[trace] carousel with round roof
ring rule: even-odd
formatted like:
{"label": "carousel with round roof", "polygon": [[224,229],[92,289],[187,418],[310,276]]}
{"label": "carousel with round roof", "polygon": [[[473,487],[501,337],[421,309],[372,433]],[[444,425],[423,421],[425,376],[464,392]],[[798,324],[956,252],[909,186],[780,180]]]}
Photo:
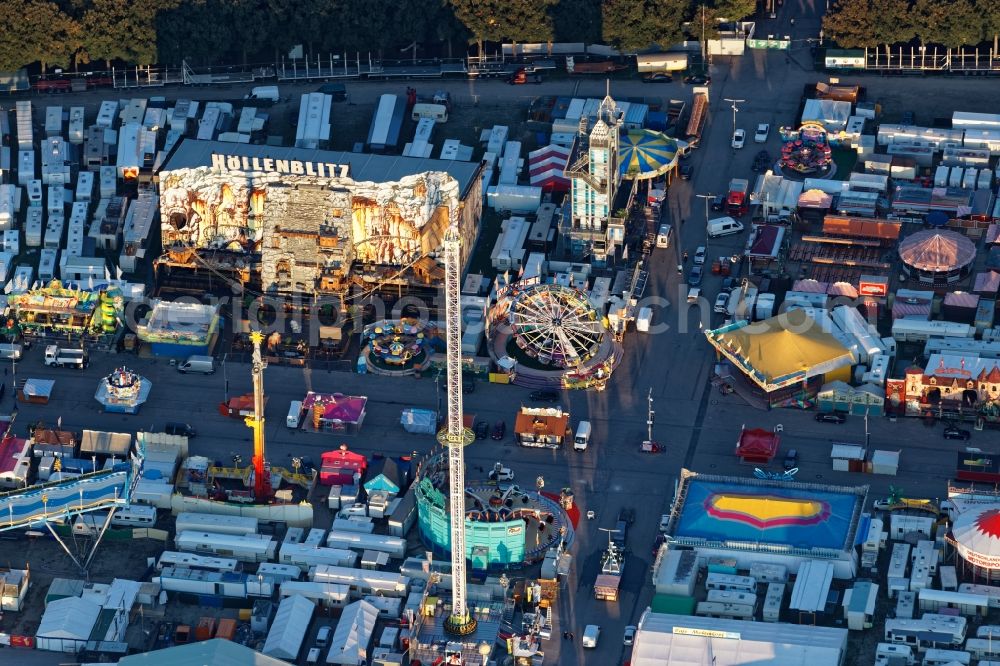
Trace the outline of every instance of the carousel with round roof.
{"label": "carousel with round roof", "polygon": [[955,518],[948,539],[955,547],[961,559],[960,566],[976,578],[984,579],[988,584],[1000,580],[1000,504],[991,503],[984,505],[974,505],[963,511]]}
{"label": "carousel with round roof", "polygon": [[907,277],[915,277],[919,282],[927,284],[951,284],[959,281],[968,275],[976,254],[975,244],[967,237],[954,231],[932,229],[913,233],[902,240],[899,245],[899,254],[903,264],[903,270]]}

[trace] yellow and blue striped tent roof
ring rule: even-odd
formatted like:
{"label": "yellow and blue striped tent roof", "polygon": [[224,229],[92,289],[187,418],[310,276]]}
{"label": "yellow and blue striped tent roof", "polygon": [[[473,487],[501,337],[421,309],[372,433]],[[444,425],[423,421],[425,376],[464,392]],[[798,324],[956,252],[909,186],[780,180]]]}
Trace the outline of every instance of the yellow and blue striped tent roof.
{"label": "yellow and blue striped tent roof", "polygon": [[623,178],[635,180],[651,179],[666,173],[677,163],[678,144],[676,140],[660,132],[644,129],[630,130],[619,138],[619,169]]}

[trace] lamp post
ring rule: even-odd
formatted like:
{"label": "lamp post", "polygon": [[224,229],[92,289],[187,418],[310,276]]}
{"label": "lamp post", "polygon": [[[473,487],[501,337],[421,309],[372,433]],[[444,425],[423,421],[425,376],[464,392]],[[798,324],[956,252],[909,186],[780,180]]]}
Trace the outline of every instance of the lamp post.
{"label": "lamp post", "polygon": [[709,208],[710,200],[714,199],[715,195],[711,193],[705,194],[697,194],[696,197],[704,200],[705,208],[705,219],[706,229],[708,228],[709,218]]}
{"label": "lamp post", "polygon": [[737,104],[745,102],[747,100],[741,99],[724,98],[723,102],[724,101],[730,102],[732,104],[733,116],[733,133],[735,134],[736,129],[738,106],[737,108]]}
{"label": "lamp post", "polygon": [[492,649],[491,645],[484,640],[478,647],[478,652],[482,659],[482,666],[487,666]]}

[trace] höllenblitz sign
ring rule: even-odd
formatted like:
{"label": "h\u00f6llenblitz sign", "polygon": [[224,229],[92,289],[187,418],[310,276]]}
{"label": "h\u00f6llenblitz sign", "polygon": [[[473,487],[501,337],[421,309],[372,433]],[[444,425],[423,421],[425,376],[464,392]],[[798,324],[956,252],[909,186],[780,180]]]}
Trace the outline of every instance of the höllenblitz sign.
{"label": "h\u00f6llenblitz sign", "polygon": [[312,176],[324,178],[348,178],[350,165],[319,162],[232,155],[212,154],[212,167],[224,171],[254,171],[266,173],[273,173]]}

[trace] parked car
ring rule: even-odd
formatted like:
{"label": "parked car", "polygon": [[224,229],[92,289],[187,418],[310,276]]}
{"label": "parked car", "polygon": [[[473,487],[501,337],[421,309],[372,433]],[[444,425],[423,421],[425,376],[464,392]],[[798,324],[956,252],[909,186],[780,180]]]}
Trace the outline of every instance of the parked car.
{"label": "parked car", "polygon": [[479,421],[475,423],[475,424],[473,429],[476,437],[479,440],[485,440],[489,435],[489,426],[487,422],[483,421]]}
{"label": "parked car", "polygon": [[681,166],[680,173],[680,177],[684,180],[690,180],[693,174],[693,167],[689,164],[685,164]]}
{"label": "parked car", "polygon": [[627,536],[629,525],[627,521],[622,520],[618,520],[615,525],[614,531],[611,534],[611,540],[620,549],[624,550],[627,540]]}
{"label": "parked car", "polygon": [[715,313],[723,314],[727,312],[727,308],[729,299],[729,294],[723,291],[718,294],[715,301],[713,309]]}
{"label": "parked car", "polygon": [[687,303],[692,304],[696,304],[701,296],[701,291],[700,287],[690,287],[687,296]]}
{"label": "parked car", "polygon": [[635,518],[635,509],[628,507],[621,509],[618,515],[618,521],[626,521],[629,525],[634,524]]}
{"label": "parked car", "polygon": [[692,267],[692,268],[688,275],[687,282],[688,286],[700,286],[703,278],[703,267],[697,265]]}
{"label": "parked car", "polygon": [[624,646],[632,646],[634,642],[635,635],[637,630],[636,626],[632,625],[628,625],[625,629],[624,634]]}
{"label": "parked car", "polygon": [[691,75],[684,78],[683,81],[685,84],[694,85],[710,85],[711,81],[710,77],[703,75]]}
{"label": "parked car", "polygon": [[501,440],[505,437],[506,429],[506,425],[504,421],[500,420],[495,423],[491,434],[491,438],[497,441]]}
{"label": "parked car", "polygon": [[641,79],[643,83],[671,83],[673,79],[669,73],[663,72],[652,72],[643,75]]}
{"label": "parked car", "polygon": [[754,137],[754,141],[757,143],[766,143],[769,133],[769,124],[765,123],[761,123],[757,125]]}
{"label": "parked car", "polygon": [[703,265],[705,262],[706,250],[705,246],[699,246],[696,250],[694,256],[694,265]]}
{"label": "parked car", "polygon": [[722,291],[729,293],[739,285],[738,278],[734,277],[728,277],[723,280],[722,287]]}
{"label": "parked car", "polygon": [[711,201],[711,209],[714,211],[724,211],[726,204],[726,197],[723,195],[719,195],[714,197]]}
{"label": "parked car", "polygon": [[529,396],[532,401],[545,402],[550,402],[552,403],[560,401],[560,396],[558,392],[551,390],[537,390],[531,392]]}
{"label": "parked car", "polygon": [[820,422],[841,424],[845,423],[846,419],[844,415],[836,412],[832,412],[828,413],[817,413],[815,416],[815,421]]}
{"label": "parked car", "polygon": [[167,422],[164,428],[164,432],[169,435],[183,436],[189,438],[194,438],[196,435],[196,431],[190,424],[179,422]]}
{"label": "parked car", "polygon": [[733,134],[731,142],[732,149],[743,149],[745,142],[746,134],[745,130],[741,129],[736,129]]}
{"label": "parked car", "polygon": [[944,437],[945,439],[966,441],[971,438],[971,432],[968,430],[960,428],[956,426],[947,426],[943,432]]}
{"label": "parked car", "polygon": [[752,170],[759,173],[767,170],[771,166],[772,162],[770,155],[765,149],[757,153],[753,163]]}
{"label": "parked car", "polygon": [[797,467],[798,465],[798,455],[797,450],[793,448],[788,450],[783,461],[783,467],[785,471],[787,471]]}

